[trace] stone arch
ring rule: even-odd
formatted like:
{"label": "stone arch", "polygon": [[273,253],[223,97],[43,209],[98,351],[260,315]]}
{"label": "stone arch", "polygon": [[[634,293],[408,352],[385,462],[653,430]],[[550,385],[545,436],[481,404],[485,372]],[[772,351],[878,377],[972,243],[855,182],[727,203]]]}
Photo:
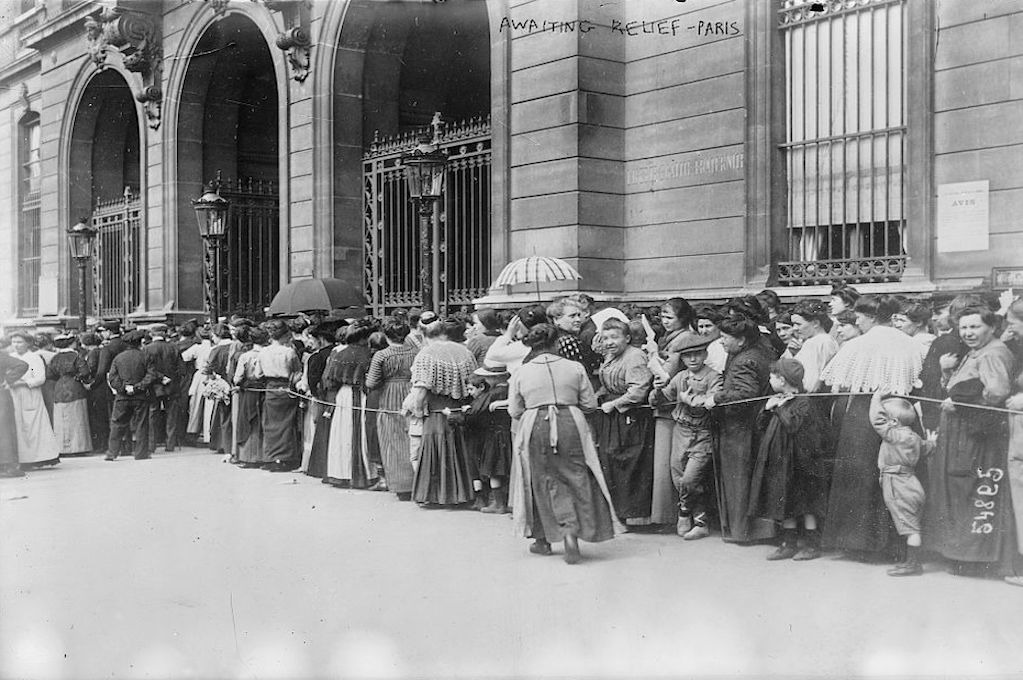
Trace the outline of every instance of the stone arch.
{"label": "stone arch", "polygon": [[[240,173],[274,182],[278,198],[278,235],[273,247],[277,257],[274,288],[287,281],[287,226],[290,216],[287,179],[289,175],[288,128],[289,81],[283,53],[272,45],[281,28],[265,6],[247,4],[229,7],[222,15],[216,15],[211,7],[200,5],[184,30],[175,52],[188,57],[173,61],[168,74],[167,91],[174,94],[166,100],[164,114],[165,181],[164,186],[164,279],[165,297],[174,299],[177,310],[198,311],[202,306],[202,244],[197,232],[190,200],[199,196],[204,182],[214,179],[218,168],[225,179]],[[249,106],[226,106],[226,99],[244,100],[238,96],[219,97],[207,111],[206,95],[222,86],[232,67],[217,59],[226,51],[236,55],[258,53],[261,66],[259,96],[272,99],[272,120],[264,121],[264,140],[273,152],[258,159],[243,158],[239,167],[238,147],[250,148],[245,137],[255,128]],[[227,44],[207,49],[215,33],[242,31],[246,44],[223,49]],[[245,127],[240,144],[229,146],[239,122]],[[230,90],[238,94],[238,83],[232,83]],[[267,106],[259,106],[258,111],[268,111]],[[254,164],[259,166],[259,172],[252,172]]]}
{"label": "stone arch", "polygon": [[261,291],[276,290],[287,277],[286,239],[288,207],[286,179],[288,175],[287,129],[288,80],[280,51],[270,45],[277,29],[266,12],[231,10],[218,19],[200,11],[190,26],[179,50],[189,58],[171,74],[170,88],[177,93],[168,112],[168,155],[172,157],[173,196],[167,196],[170,216],[166,235],[169,295],[176,297],[178,310],[198,310],[203,306],[202,271],[203,245],[196,230],[191,200],[201,194],[203,183],[215,179],[218,173],[226,180],[254,180],[254,186],[274,187],[277,205],[269,242],[253,238],[240,251],[237,247],[229,252],[230,270],[226,288],[247,299],[266,297]]}
{"label": "stone arch", "polygon": [[[133,95],[128,73],[113,65],[97,70],[86,61],[72,88],[60,138],[64,140],[61,151],[59,180],[60,214],[65,226],[92,215],[98,202],[123,200],[126,189],[144,207],[146,130],[145,117]],[[64,230],[58,228],[60,288],[73,309],[78,303],[78,290],[71,283],[69,274],[72,268],[67,256]],[[145,279],[145,235],[140,230],[137,252],[130,263],[134,275],[132,308],[144,301]]]}
{"label": "stone arch", "polygon": [[319,175],[330,180],[317,181],[315,201],[319,227],[316,235],[318,276],[326,272],[360,284],[363,264],[362,155],[377,131],[386,136],[427,124],[436,109],[455,121],[473,115],[492,115],[494,81],[504,82],[491,74],[495,15],[500,14],[492,1],[458,0],[441,3],[365,2],[351,1],[332,5],[323,20],[314,67],[318,91],[330,91],[331,97],[318,98],[314,105],[316,168]]}

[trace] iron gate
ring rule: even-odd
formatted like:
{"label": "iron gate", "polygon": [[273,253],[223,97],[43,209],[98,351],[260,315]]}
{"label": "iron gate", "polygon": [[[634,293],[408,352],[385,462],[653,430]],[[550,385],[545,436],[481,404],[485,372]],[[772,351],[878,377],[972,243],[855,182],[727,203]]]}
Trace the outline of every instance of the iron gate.
{"label": "iron gate", "polygon": [[[437,218],[440,222],[439,268],[441,312],[471,303],[473,299],[483,296],[490,284],[490,196],[491,154],[490,117],[442,126],[439,147],[448,157],[444,195]],[[364,244],[364,278],[366,297],[375,315],[385,314],[395,308],[422,305],[419,278],[420,261],[418,215],[410,200],[400,161],[401,155],[415,149],[419,130],[388,138],[375,137],[370,149],[364,156],[363,184]]]}
{"label": "iron gate", "polygon": [[215,185],[219,185],[221,196],[229,201],[227,236],[221,255],[222,278],[220,310],[229,314],[240,314],[251,317],[262,313],[279,289],[279,196],[274,182],[249,178],[245,180],[222,180],[219,173]]}
{"label": "iron gate", "polygon": [[141,302],[141,271],[142,253],[140,234],[141,212],[140,196],[133,194],[131,188],[126,186],[122,197],[110,200],[97,200],[91,223],[98,233],[94,243],[93,274],[93,288],[94,314],[101,318],[117,318],[123,321]]}

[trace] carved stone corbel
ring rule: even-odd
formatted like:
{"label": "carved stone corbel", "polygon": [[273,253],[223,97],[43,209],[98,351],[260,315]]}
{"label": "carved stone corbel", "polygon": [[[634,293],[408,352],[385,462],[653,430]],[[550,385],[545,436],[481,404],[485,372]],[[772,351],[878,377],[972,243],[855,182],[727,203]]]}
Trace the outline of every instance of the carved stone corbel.
{"label": "carved stone corbel", "polygon": [[292,71],[292,78],[298,82],[303,82],[309,76],[311,64],[310,5],[309,0],[264,0],[268,9],[282,12],[286,28],[284,32],[278,35],[276,42],[277,47],[285,52]]}
{"label": "carved stone corbel", "polygon": [[161,88],[163,55],[160,19],[151,15],[135,11],[128,11],[107,7],[96,16],[86,18],[85,25],[90,57],[99,68],[105,68],[109,49],[116,49],[122,54],[124,67],[128,70],[140,74],[142,78],[142,86],[135,96],[136,100],[144,105],[149,127],[155,130],[159,128],[162,112],[162,92]]}

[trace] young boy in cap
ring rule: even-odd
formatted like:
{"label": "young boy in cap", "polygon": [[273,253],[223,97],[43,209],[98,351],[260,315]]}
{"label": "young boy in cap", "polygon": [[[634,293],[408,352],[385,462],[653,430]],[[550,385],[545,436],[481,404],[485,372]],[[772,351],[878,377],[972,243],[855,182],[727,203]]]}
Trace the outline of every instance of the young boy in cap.
{"label": "young boy in cap", "polygon": [[[790,559],[801,561],[816,559],[820,555],[817,518],[826,512],[826,485],[823,465],[825,450],[822,434],[825,430],[819,410],[814,408],[809,397],[803,395],[805,372],[803,365],[794,358],[781,358],[770,367],[770,384],[775,393],[767,401],[757,423],[761,435],[750,484],[749,517],[768,518],[781,524],[781,545],[766,558],[771,561]],[[799,545],[798,523],[801,517],[804,529],[803,542]]]}
{"label": "young boy in cap", "polygon": [[673,402],[677,404],[671,413],[674,421],[670,459],[671,478],[679,496],[679,516],[676,529],[677,534],[686,540],[695,540],[709,536],[707,492],[712,483],[712,444],[710,411],[704,407],[705,400],[720,388],[721,375],[706,365],[708,346],[712,338],[689,333],[678,343],[682,364],[686,367],[667,382],[661,377],[655,377],[649,400],[652,407]]}
{"label": "young boy in cap", "polygon": [[882,392],[876,392],[872,397],[869,413],[871,424],[882,440],[878,456],[878,465],[883,497],[898,534],[906,537],[907,549],[905,561],[886,571],[891,576],[909,576],[922,574],[923,570],[920,562],[921,522],[925,498],[924,489],[915,475],[915,467],[921,456],[928,455],[934,451],[937,436],[936,432],[929,432],[925,440],[911,428],[917,421],[916,411],[907,400],[890,396]]}

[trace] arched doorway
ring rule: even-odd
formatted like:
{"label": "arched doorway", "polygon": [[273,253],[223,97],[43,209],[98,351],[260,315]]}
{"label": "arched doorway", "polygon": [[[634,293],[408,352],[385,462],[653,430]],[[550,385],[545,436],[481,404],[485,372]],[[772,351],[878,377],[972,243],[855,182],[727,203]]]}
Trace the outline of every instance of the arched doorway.
{"label": "arched doorway", "polygon": [[[447,191],[437,214],[435,267],[443,309],[465,304],[484,293],[490,282],[490,34],[487,3],[476,0],[454,0],[443,3],[384,2],[352,4],[346,14],[340,35],[334,70],[333,107],[335,244],[364,251],[362,274],[367,293],[376,311],[421,304],[418,276],[420,261],[417,220],[397,160],[415,145],[415,132],[429,125],[436,111],[442,113],[441,146],[448,154]],[[363,172],[353,170],[359,162]]]}
{"label": "arched doorway", "polygon": [[[124,318],[143,302],[144,278],[144,240],[141,217],[140,175],[141,169],[139,126],[135,100],[124,77],[115,69],[103,69],[89,80],[74,115],[69,152],[69,224],[91,215],[93,226],[98,229],[92,275],[93,313],[104,318]],[[77,287],[71,286],[71,309],[79,305]]]}
{"label": "arched doorway", "polygon": [[204,246],[196,228],[191,201],[201,195],[204,183],[217,182],[222,196],[230,201],[228,236],[222,254],[220,309],[229,313],[258,314],[278,290],[280,277],[278,92],[274,65],[266,40],[256,24],[240,14],[230,14],[207,27],[190,56],[181,91],[177,127],[178,215],[178,308],[199,310],[203,304],[203,270]]}

